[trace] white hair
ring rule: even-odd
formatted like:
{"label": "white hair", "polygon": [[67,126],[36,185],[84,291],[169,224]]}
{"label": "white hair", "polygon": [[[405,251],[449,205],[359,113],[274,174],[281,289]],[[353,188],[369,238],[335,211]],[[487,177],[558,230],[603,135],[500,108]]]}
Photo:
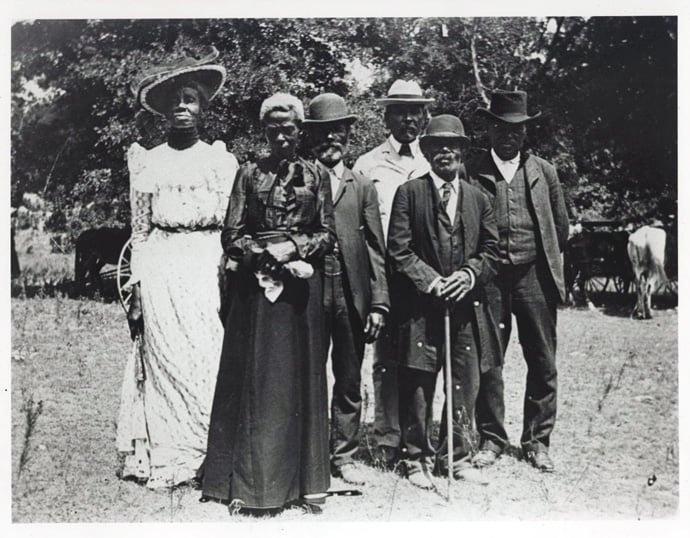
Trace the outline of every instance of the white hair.
{"label": "white hair", "polygon": [[304,110],[302,102],[296,97],[287,93],[276,93],[263,101],[260,108],[260,121],[263,122],[269,114],[276,110],[287,112],[293,111],[296,119],[300,122],[304,122]]}

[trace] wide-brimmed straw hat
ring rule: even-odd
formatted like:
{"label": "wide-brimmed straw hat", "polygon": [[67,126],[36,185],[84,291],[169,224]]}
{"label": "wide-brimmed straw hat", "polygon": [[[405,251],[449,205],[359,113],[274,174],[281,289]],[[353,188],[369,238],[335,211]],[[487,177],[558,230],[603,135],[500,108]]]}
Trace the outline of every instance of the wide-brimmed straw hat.
{"label": "wide-brimmed straw hat", "polygon": [[476,113],[507,123],[517,124],[523,123],[537,118],[542,114],[539,112],[531,116],[527,114],[527,93],[523,91],[506,91],[498,90],[491,93],[490,109],[479,108]]}
{"label": "wide-brimmed straw hat", "polygon": [[351,124],[357,120],[359,116],[349,113],[345,99],[338,95],[333,93],[323,93],[312,99],[308,106],[307,113],[307,117],[304,121],[305,126],[324,124],[335,122],[344,122]]}
{"label": "wide-brimmed straw hat", "polygon": [[424,133],[420,138],[419,142],[422,147],[431,139],[437,138],[440,139],[454,139],[461,140],[465,145],[469,145],[470,139],[465,134],[464,126],[461,120],[456,116],[448,114],[443,114],[431,118]]}
{"label": "wide-brimmed straw hat", "polygon": [[218,50],[211,46],[211,52],[199,59],[190,57],[184,57],[170,64],[154,67],[143,72],[131,86],[136,99],[144,109],[157,114],[165,115],[165,98],[171,87],[187,80],[195,82],[204,88],[207,100],[210,101],[215,97],[225,81],[226,71],[222,65],[210,63],[218,58]]}
{"label": "wide-brimmed straw hat", "polygon": [[381,98],[376,100],[379,105],[385,106],[397,104],[418,104],[423,105],[431,103],[436,100],[432,98],[425,98],[419,84],[415,81],[409,81],[398,79],[391,86],[385,98]]}

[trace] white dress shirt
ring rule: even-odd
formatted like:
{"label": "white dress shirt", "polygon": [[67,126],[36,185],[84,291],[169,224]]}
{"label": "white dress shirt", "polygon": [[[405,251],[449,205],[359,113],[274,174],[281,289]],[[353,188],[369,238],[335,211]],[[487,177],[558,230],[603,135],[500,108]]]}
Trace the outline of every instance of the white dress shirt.
{"label": "white dress shirt", "polygon": [[459,185],[459,179],[457,176],[452,181],[448,182],[440,177],[432,170],[430,174],[432,178],[440,199],[442,200],[443,196],[443,184],[449,183],[451,187],[449,200],[446,209],[446,213],[448,216],[452,225],[454,225],[457,208]]}
{"label": "white dress shirt", "polygon": [[[414,159],[419,157],[423,157],[421,150],[419,146],[419,138],[415,138],[415,140],[409,143],[410,150],[412,155],[406,155],[401,157],[410,159]],[[402,144],[392,135],[388,136],[388,140],[395,150],[398,155],[399,155]]]}
{"label": "white dress shirt", "polygon": [[516,173],[520,163],[520,152],[518,151],[517,155],[513,159],[506,161],[501,160],[492,148],[490,152],[493,160],[497,167],[499,171],[507,183],[511,182]]}
{"label": "white dress shirt", "polygon": [[344,165],[342,160],[332,167],[326,167],[328,171],[331,184],[332,198],[334,202],[335,200],[344,171]]}

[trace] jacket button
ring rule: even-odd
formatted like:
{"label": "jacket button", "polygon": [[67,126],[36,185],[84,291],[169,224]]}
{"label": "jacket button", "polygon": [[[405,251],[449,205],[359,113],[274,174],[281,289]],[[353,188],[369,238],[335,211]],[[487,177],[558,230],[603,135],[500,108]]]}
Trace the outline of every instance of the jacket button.
{"label": "jacket button", "polygon": [[467,351],[471,350],[471,346],[466,346],[465,348]]}
{"label": "jacket button", "polygon": [[505,324],[501,322],[501,323],[498,324],[499,328],[501,329],[505,329]]}
{"label": "jacket button", "polygon": [[479,306],[480,302],[479,304],[479,301],[474,301],[473,304],[475,306]]}
{"label": "jacket button", "polygon": [[421,342],[417,342],[417,346],[421,348],[423,345],[423,343]]}

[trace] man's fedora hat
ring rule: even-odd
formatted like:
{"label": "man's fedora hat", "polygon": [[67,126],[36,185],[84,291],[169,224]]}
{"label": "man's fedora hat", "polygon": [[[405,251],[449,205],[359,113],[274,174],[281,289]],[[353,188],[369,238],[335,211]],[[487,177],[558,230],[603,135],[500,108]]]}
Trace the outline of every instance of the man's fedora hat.
{"label": "man's fedora hat", "polygon": [[477,110],[479,114],[493,118],[503,122],[515,124],[523,123],[537,118],[541,115],[541,111],[531,116],[527,114],[527,93],[523,91],[506,91],[498,90],[491,93],[490,109],[481,108]]}
{"label": "man's fedora hat", "polygon": [[211,63],[218,58],[218,50],[212,47],[210,53],[199,59],[188,57],[184,57],[173,63],[148,69],[130,86],[137,100],[145,110],[165,116],[165,98],[171,87],[185,81],[195,82],[205,89],[205,98],[210,102],[217,94],[226,79],[226,71],[223,66]]}
{"label": "man's fedora hat", "polygon": [[356,115],[349,113],[345,100],[339,95],[332,93],[323,93],[312,99],[308,106],[307,115],[303,123],[306,125],[316,125],[342,121],[352,125],[358,118]]}
{"label": "man's fedora hat", "polygon": [[424,146],[431,138],[453,139],[457,139],[462,141],[466,145],[470,144],[470,139],[465,134],[464,126],[459,118],[453,115],[447,114],[443,114],[431,118],[424,133],[420,138],[420,146]]}
{"label": "man's fedora hat", "polygon": [[381,98],[376,100],[379,105],[386,106],[396,104],[428,104],[436,101],[432,98],[425,98],[421,88],[416,81],[408,81],[397,79],[391,86],[385,98]]}

